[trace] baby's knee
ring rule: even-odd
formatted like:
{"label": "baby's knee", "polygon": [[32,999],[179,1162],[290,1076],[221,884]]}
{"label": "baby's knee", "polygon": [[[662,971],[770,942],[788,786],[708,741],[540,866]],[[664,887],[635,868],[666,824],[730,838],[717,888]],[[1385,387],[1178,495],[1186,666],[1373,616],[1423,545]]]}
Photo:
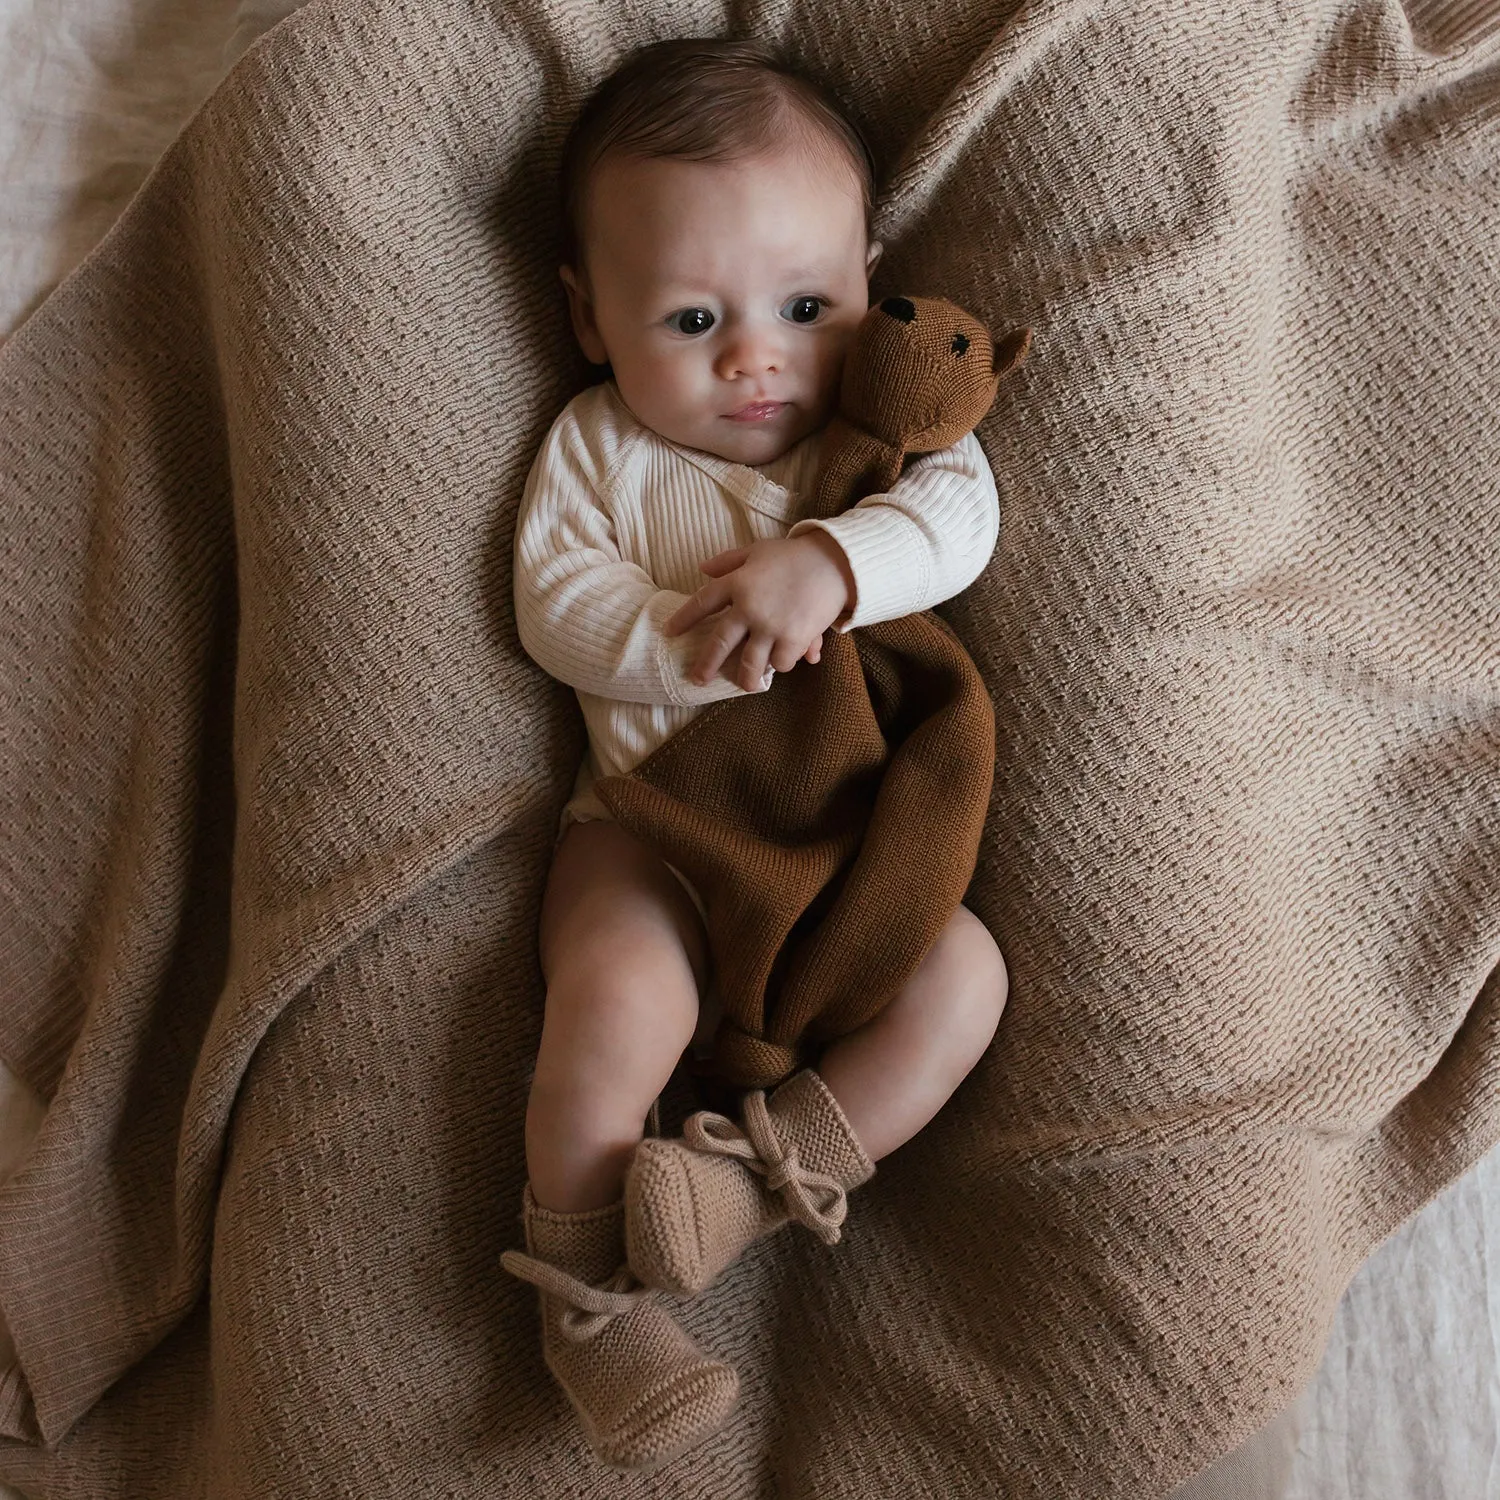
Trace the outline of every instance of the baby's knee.
{"label": "baby's knee", "polygon": [[992,1041],[1008,998],[1008,970],[995,940],[983,922],[965,907],[958,907],[946,933],[952,944],[953,971],[948,988],[955,1040],[976,1060]]}
{"label": "baby's knee", "polygon": [[625,964],[596,953],[558,964],[548,983],[539,1066],[557,1064],[602,1080],[669,1071],[690,1043],[698,1021],[699,999],[692,980]]}

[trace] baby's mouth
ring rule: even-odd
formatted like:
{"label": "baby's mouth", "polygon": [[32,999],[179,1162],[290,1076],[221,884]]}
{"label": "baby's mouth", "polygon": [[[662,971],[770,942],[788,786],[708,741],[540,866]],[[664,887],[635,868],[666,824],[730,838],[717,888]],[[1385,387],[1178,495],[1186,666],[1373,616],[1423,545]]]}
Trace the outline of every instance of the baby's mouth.
{"label": "baby's mouth", "polygon": [[728,419],[741,422],[762,422],[775,418],[789,403],[776,401],[760,401],[746,404],[732,413],[728,414]]}

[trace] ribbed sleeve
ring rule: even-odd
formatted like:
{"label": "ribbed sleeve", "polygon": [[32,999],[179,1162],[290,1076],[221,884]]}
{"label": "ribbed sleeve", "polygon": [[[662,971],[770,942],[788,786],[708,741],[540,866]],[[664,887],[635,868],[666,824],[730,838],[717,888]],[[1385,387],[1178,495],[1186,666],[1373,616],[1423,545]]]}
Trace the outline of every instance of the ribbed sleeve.
{"label": "ribbed sleeve", "polygon": [[626,702],[698,707],[745,691],[721,675],[700,686],[686,671],[706,640],[707,623],[671,638],[662,633],[665,622],[689,597],[685,592],[660,588],[642,566],[621,556],[614,519],[603,499],[610,470],[629,462],[628,449],[611,454],[608,423],[586,420],[600,409],[597,402],[571,403],[554,423],[527,478],[514,550],[514,596],[518,635],[525,650],[547,673],[581,691]]}
{"label": "ribbed sleeve", "polygon": [[951,448],[923,456],[911,463],[890,491],[870,496],[836,517],[798,521],[787,534],[794,536],[814,526],[827,531],[842,545],[855,578],[856,594],[851,614],[836,626],[841,633],[853,628],[895,618],[931,607],[966,588],[981,572],[995,548],[999,526],[998,496],[993,474],[977,438],[971,433]]}

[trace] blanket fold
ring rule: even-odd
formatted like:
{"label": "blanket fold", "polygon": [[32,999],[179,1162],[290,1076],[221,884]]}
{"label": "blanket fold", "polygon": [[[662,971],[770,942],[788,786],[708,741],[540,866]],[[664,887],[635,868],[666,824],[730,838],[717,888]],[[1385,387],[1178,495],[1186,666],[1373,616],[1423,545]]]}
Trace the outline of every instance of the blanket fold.
{"label": "blanket fold", "polygon": [[[659,1496],[1160,1495],[1258,1428],[1314,1372],[1337,1297],[1373,1245],[1500,1138],[1500,436],[1492,417],[1500,376],[1500,15],[1493,6],[1329,0],[1223,9],[1050,0],[931,13],[899,0],[871,47],[867,6],[759,8],[752,24],[832,79],[867,125],[883,174],[877,287],[943,294],[996,330],[1032,325],[1038,348],[978,428],[1004,503],[997,555],[944,616],[996,705],[994,784],[967,899],[1007,956],[1012,998],[994,1045],[945,1111],[882,1166],[832,1251],[788,1230],[682,1314],[695,1337],[740,1368],[746,1396],[714,1444],[652,1478]],[[1,1377],[0,1475],[42,1492],[184,1500],[303,1495],[623,1494],[625,1480],[594,1467],[540,1361],[531,1290],[502,1275],[499,1252],[518,1243],[525,1095],[542,1019],[535,924],[557,821],[584,743],[573,697],[525,658],[510,623],[514,514],[536,444],[585,377],[556,278],[549,212],[557,151],[582,98],[635,40],[730,31],[745,18],[714,4],[314,0],[249,52],[177,141],[109,237],[0,350],[0,733],[0,1056],[49,1100],[40,1136],[0,1194],[0,1299],[20,1361]]]}

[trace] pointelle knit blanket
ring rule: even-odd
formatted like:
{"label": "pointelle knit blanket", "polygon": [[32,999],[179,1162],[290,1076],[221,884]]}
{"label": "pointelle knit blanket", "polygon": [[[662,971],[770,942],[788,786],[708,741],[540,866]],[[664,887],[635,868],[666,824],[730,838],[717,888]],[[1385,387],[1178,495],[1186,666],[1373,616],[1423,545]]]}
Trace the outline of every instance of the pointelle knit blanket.
{"label": "pointelle knit blanket", "polygon": [[[555,0],[312,0],[250,52],[187,128],[107,239],[0,351],[0,727],[0,1055],[50,1101],[35,1148],[0,1192],[0,1298],[20,1359],[0,1380],[0,1476],[37,1494],[104,1497],[512,1495],[1133,1497],[1162,1494],[1255,1430],[1313,1374],[1339,1293],[1376,1242],[1500,1138],[1500,337],[1500,19],[1493,4],[1336,0],[1220,7],[1051,0],[932,6]],[[572,695],[526,660],[511,626],[508,573],[515,509],[536,443],[584,378],[555,275],[551,187],[564,132],[583,98],[629,46],[671,34],[768,35],[826,74],[867,125],[882,172],[876,290],[948,296],[994,329],[1031,326],[1034,351],[979,428],[1002,498],[1001,542],[984,574],[941,612],[984,675],[998,723],[993,791],[968,900],[1008,957],[1013,994],[995,1044],[946,1109],[854,1198],[839,1247],[789,1230],[761,1244],[682,1319],[743,1375],[741,1407],[714,1442],[643,1482],[595,1467],[540,1361],[533,1292],[497,1266],[519,1235],[524,1100],[542,1014],[534,929],[554,828],[584,742]]]}

